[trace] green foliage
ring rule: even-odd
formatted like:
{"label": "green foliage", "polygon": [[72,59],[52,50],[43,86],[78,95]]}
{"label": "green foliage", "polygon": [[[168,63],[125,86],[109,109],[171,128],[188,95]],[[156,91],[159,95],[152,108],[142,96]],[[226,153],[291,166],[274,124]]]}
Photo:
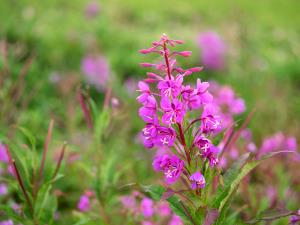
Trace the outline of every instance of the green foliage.
{"label": "green foliage", "polygon": [[217,218],[216,224],[222,224],[226,217],[227,212],[233,197],[240,183],[244,177],[250,173],[253,169],[265,160],[284,152],[275,152],[265,155],[262,159],[258,160],[253,160],[253,157],[248,153],[244,155],[225,173],[224,178],[224,187],[219,187],[217,193],[215,197],[213,197],[214,200],[212,204],[213,208],[218,209],[219,213],[218,220]]}
{"label": "green foliage", "polygon": [[[179,198],[174,195],[172,195],[166,199],[170,206],[170,207],[174,213],[181,217],[184,221],[192,222],[191,219],[191,214],[190,216],[191,210],[186,206],[185,206],[183,202]],[[147,194],[153,199],[157,201],[158,201],[162,198],[163,194],[166,190],[166,189],[161,186],[151,185],[149,186],[141,186],[145,193]]]}
{"label": "green foliage", "polygon": [[[55,163],[51,165],[52,169],[47,165],[44,169],[41,177],[39,172],[42,164],[38,158],[39,152],[37,152],[36,144],[36,140],[33,134],[27,129],[22,127],[18,127],[18,130],[20,130],[30,144],[30,147],[23,144],[10,144],[10,152],[11,156],[10,166],[16,165],[14,166],[15,176],[10,180],[12,188],[14,186],[19,198],[23,201],[22,205],[24,209],[24,215],[19,215],[9,206],[4,206],[3,208],[7,214],[13,221],[25,224],[33,223],[34,224],[53,224],[55,213],[57,210],[57,201],[56,197],[52,192],[54,182],[63,176],[59,174],[54,174],[57,168],[58,164]],[[44,148],[43,154],[46,154]],[[52,172],[47,172],[47,170]]]}

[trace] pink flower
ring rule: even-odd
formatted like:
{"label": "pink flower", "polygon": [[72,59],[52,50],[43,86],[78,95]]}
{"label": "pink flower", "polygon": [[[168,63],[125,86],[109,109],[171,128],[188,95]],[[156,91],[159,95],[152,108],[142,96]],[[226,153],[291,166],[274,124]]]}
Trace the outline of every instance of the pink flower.
{"label": "pink flower", "polygon": [[141,201],[141,210],[144,216],[144,217],[148,218],[152,216],[154,212],[153,207],[153,201],[150,199],[146,197]]}
{"label": "pink flower", "polygon": [[130,95],[134,95],[136,91],[137,87],[137,81],[132,78],[129,78],[125,81],[124,86],[126,87],[127,91]]}
{"label": "pink flower", "polygon": [[176,215],[173,215],[169,223],[167,224],[170,225],[184,225],[180,217]]}
{"label": "pink flower", "polygon": [[166,98],[163,98],[161,101],[161,108],[163,109],[164,113],[162,117],[162,122],[167,125],[168,125],[181,122],[184,116],[185,112],[184,106],[183,105],[179,100],[175,99],[172,102]]}
{"label": "pink flower", "polygon": [[195,189],[204,188],[206,183],[204,176],[199,172],[195,172],[195,173],[191,175],[189,179],[190,179],[191,183],[191,188],[195,190]]}
{"label": "pink flower", "polygon": [[142,225],[154,225],[156,224],[150,221],[145,221],[147,220],[143,221],[142,220]]}
{"label": "pink flower", "polygon": [[168,203],[164,202],[160,202],[157,206],[157,214],[163,217],[167,217],[171,214],[171,210]]}
{"label": "pink flower", "polygon": [[196,89],[194,89],[190,96],[189,103],[190,108],[193,109],[197,109],[205,104],[207,104],[211,103],[213,99],[212,95],[208,92],[209,84],[208,82],[201,82],[201,80],[199,79],[197,79],[197,85]]}
{"label": "pink flower", "polygon": [[91,1],[93,2],[89,2],[85,9],[85,12],[86,16],[91,18],[96,17],[99,13],[99,3],[96,1]]}
{"label": "pink flower", "polygon": [[8,192],[7,185],[3,183],[1,183],[0,186],[0,196],[6,195]]}
{"label": "pink flower", "polygon": [[198,35],[198,44],[201,49],[202,58],[202,62],[204,65],[204,67],[209,69],[216,70],[222,69],[224,68],[226,52],[226,47],[224,42],[218,34],[214,32],[210,31],[206,32],[204,32]]}
{"label": "pink flower", "polygon": [[13,221],[11,220],[7,220],[6,221],[2,221],[1,220],[0,225],[14,225]]}
{"label": "pink flower", "polygon": [[122,196],[120,199],[121,202],[124,208],[129,209],[135,209],[136,207],[136,202],[135,197],[131,196]]}
{"label": "pink flower", "polygon": [[139,116],[147,123],[157,123],[158,120],[157,117],[156,113],[157,107],[156,99],[152,96],[149,96],[145,102],[144,101],[144,106],[139,109]]}
{"label": "pink flower", "polygon": [[85,75],[87,80],[90,84],[95,86],[98,90],[103,91],[106,87],[107,83],[109,79],[110,71],[109,66],[106,60],[103,56],[98,55],[92,56],[93,55],[88,55],[83,58],[81,66],[83,74]]}
{"label": "pink flower", "polygon": [[79,203],[78,201],[77,208],[82,212],[86,212],[90,210],[91,206],[89,197],[86,195],[82,195],[80,198]]}
{"label": "pink flower", "polygon": [[166,78],[166,79],[159,82],[158,84],[158,88],[160,91],[162,96],[167,97],[172,97],[176,98],[180,93],[181,91],[183,79],[183,76],[177,76],[175,80],[172,76],[171,79]]}
{"label": "pink flower", "polygon": [[171,157],[168,155],[163,155],[155,158],[153,162],[153,167],[155,171],[161,171],[164,173],[165,177],[165,181],[169,184],[171,184],[177,181],[180,176],[183,169],[184,163],[183,161],[179,159],[176,155],[172,155]]}
{"label": "pink flower", "polygon": [[6,149],[5,144],[4,146],[1,142],[0,144],[0,161],[7,163],[8,161],[8,157],[6,151]]}
{"label": "pink flower", "polygon": [[216,115],[215,117],[216,112],[215,114],[216,109],[214,105],[209,104],[204,107],[201,118],[202,121],[201,126],[201,131],[205,134],[211,133],[212,132],[216,132],[220,130],[221,128],[221,124],[220,120]]}
{"label": "pink flower", "polygon": [[149,86],[145,82],[141,81],[138,84],[139,89],[138,91],[142,93],[137,97],[138,102],[142,103],[142,104],[146,103],[151,94]]}
{"label": "pink flower", "polygon": [[297,150],[297,141],[295,137],[287,137],[284,144],[285,146],[285,148],[286,150],[295,151]]}

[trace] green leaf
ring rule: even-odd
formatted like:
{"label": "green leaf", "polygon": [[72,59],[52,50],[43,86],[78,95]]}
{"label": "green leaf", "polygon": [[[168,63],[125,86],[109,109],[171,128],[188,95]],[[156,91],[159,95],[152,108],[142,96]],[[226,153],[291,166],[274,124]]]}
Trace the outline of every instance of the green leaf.
{"label": "green leaf", "polygon": [[[191,212],[190,214],[191,211],[187,206],[183,205],[182,201],[177,197],[173,195],[165,200],[169,203],[170,207],[174,213],[181,217],[183,220],[192,222],[191,221]],[[158,201],[162,198],[163,194],[166,190],[166,189],[161,186],[154,185],[151,185],[147,186],[140,186],[143,188],[144,192],[148,194],[150,197],[156,201]],[[190,215],[187,215],[189,214],[185,211],[189,211]]]}
{"label": "green leaf", "polygon": [[32,133],[27,129],[23,127],[19,127],[18,125],[17,129],[21,131],[21,132],[28,140],[31,146],[32,150],[35,150],[36,146],[36,140]]}
{"label": "green leaf", "polygon": [[285,209],[275,209],[271,210],[267,210],[262,212],[255,218],[249,221],[246,223],[253,224],[257,223],[263,220],[268,221],[270,221],[284,217],[286,217],[291,215],[295,212]]}
{"label": "green leaf", "polygon": [[165,191],[165,190],[166,189],[161,186],[153,185],[145,186],[143,185],[141,186],[145,193],[149,194],[150,197],[156,201],[159,201],[160,200],[162,196]]}
{"label": "green leaf", "polygon": [[218,190],[217,195],[213,204],[213,208],[218,209],[219,213],[219,217],[216,224],[222,224],[223,220],[225,219],[226,213],[228,209],[233,196],[243,178],[262,162],[267,159],[281,153],[286,152],[287,151],[282,151],[278,152],[273,152],[264,156],[259,160],[253,160],[249,162],[246,161],[248,160],[250,155],[248,154],[243,155],[233,166],[232,168],[228,170],[224,177],[224,182],[225,184],[223,188],[221,186]]}
{"label": "green leaf", "polygon": [[102,135],[103,135],[104,131],[107,127],[109,124],[110,118],[110,114],[108,109],[103,109],[103,111],[96,117],[95,126],[95,133],[94,133],[96,140],[97,140],[101,139]]}

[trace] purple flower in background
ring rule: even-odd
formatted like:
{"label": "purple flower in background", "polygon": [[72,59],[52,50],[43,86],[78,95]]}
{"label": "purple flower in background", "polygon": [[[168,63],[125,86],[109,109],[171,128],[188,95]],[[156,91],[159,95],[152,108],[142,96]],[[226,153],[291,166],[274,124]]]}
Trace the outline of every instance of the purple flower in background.
{"label": "purple flower in background", "polygon": [[153,167],[155,171],[161,171],[164,173],[165,177],[165,181],[169,184],[171,184],[177,181],[178,177],[179,178],[182,171],[183,170],[184,162],[181,160],[175,155],[170,156],[168,155],[163,155],[155,158],[153,162]]}
{"label": "purple flower in background", "polygon": [[297,213],[297,215],[293,215],[289,217],[289,224],[291,225],[295,225],[299,224],[300,220],[300,208]]}
{"label": "purple flower in background", "polygon": [[134,95],[136,93],[137,85],[137,81],[132,78],[128,78],[124,83],[124,87],[125,86],[127,91],[130,95]]}
{"label": "purple flower in background", "polygon": [[13,202],[11,205],[11,207],[14,211],[15,213],[20,215],[22,212],[22,206],[20,204]]}
{"label": "purple flower in background", "polygon": [[4,146],[1,142],[0,145],[0,161],[7,163],[8,161],[8,157],[6,151],[5,144]]}
{"label": "purple flower in background", "polygon": [[272,187],[271,185],[267,187],[266,193],[270,203],[270,205],[272,205],[276,202],[278,194],[277,190],[273,185]]}
{"label": "purple flower in background", "polygon": [[210,92],[211,92],[214,98],[214,100],[212,104],[211,103],[211,108],[213,108],[213,113],[219,115],[219,120],[223,122],[218,130],[219,131],[220,131],[233,125],[234,123],[234,116],[242,113],[246,110],[245,104],[243,99],[237,97],[235,93],[231,87],[227,86],[221,86],[215,82],[211,82],[210,88]]}
{"label": "purple flower in background", "polygon": [[216,33],[211,31],[207,31],[209,32],[204,32],[198,35],[198,46],[199,46],[201,50],[201,54],[202,62],[203,63],[205,68],[215,70],[219,70],[224,68],[225,58],[227,49],[225,44],[221,37]]}
{"label": "purple flower in background", "polygon": [[8,192],[7,185],[2,183],[0,185],[0,196],[6,195]]}
{"label": "purple flower in background", "polygon": [[195,173],[191,175],[189,179],[190,179],[191,183],[191,188],[195,190],[195,189],[204,188],[206,183],[205,180],[204,176],[199,172],[195,172]]}
{"label": "purple flower in background", "polygon": [[146,197],[141,201],[141,210],[144,216],[144,217],[148,218],[152,216],[154,212],[153,207],[153,201],[150,199]]}
{"label": "purple flower in background", "polygon": [[171,210],[168,203],[164,202],[160,202],[157,206],[157,214],[158,214],[163,217],[167,217],[171,214]]}
{"label": "purple flower in background", "polygon": [[232,88],[228,86],[222,86],[224,87],[219,87],[219,90],[217,94],[216,103],[220,105],[221,107],[223,106],[228,113],[230,113],[234,115],[243,113],[245,110],[245,104],[243,99],[239,98],[236,97],[234,92]]}
{"label": "purple flower in background", "polygon": [[2,221],[1,220],[0,225],[14,225],[13,221],[11,220],[4,220],[6,221]]}
{"label": "purple flower in background", "polygon": [[91,206],[90,204],[90,200],[88,196],[84,194],[84,195],[81,196],[79,201],[77,205],[77,207],[81,212],[85,212],[90,210]]}
{"label": "purple flower in background", "polygon": [[83,73],[86,77],[87,80],[90,84],[95,86],[98,90],[103,91],[105,88],[109,79],[110,71],[109,66],[107,61],[103,56],[97,55],[88,55],[83,58],[81,65],[81,68]]}
{"label": "purple flower in background", "polygon": [[134,209],[136,206],[136,201],[134,197],[135,196],[122,196],[120,199],[121,202],[124,208],[129,209]]}
{"label": "purple flower in background", "polygon": [[184,225],[180,217],[176,215],[173,215],[169,223],[167,224],[170,225]]}
{"label": "purple flower in background", "polygon": [[99,13],[100,7],[98,2],[96,1],[91,1],[93,2],[89,2],[86,7],[85,10],[85,15],[90,18],[96,17]]}
{"label": "purple flower in background", "polygon": [[284,144],[285,145],[285,149],[291,151],[296,151],[297,149],[297,141],[295,137],[287,137]]}
{"label": "purple flower in background", "polygon": [[142,225],[155,225],[153,222],[149,221],[142,221]]}

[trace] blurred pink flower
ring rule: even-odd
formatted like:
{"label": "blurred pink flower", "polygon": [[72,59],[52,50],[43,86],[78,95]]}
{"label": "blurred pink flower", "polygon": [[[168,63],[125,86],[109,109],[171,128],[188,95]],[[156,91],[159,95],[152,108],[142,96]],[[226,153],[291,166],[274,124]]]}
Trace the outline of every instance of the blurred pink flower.
{"label": "blurred pink flower", "polygon": [[267,196],[269,200],[271,206],[276,200],[277,198],[277,189],[273,186],[268,186],[267,191],[266,189]]}
{"label": "blurred pink flower", "polygon": [[6,221],[2,221],[1,220],[0,225],[14,225],[13,221],[11,220],[7,220]]}
{"label": "blurred pink flower", "polygon": [[0,186],[0,196],[6,195],[8,192],[7,185],[3,183],[1,183]]}
{"label": "blurred pink flower", "polygon": [[142,221],[142,225],[155,225],[153,222],[149,221]]}
{"label": "blurred pink flower", "polygon": [[90,204],[90,200],[88,196],[86,195],[82,195],[80,198],[79,203],[78,201],[77,207],[81,212],[85,212],[90,210],[91,206]]}
{"label": "blurred pink flower", "polygon": [[158,215],[163,216],[161,217],[166,217],[170,215],[171,214],[171,210],[168,203],[166,202],[161,202],[157,205],[157,209],[156,210]]}
{"label": "blurred pink flower", "polygon": [[134,196],[128,195],[130,196],[124,196],[120,197],[120,200],[124,208],[128,209],[126,210],[131,209],[135,209],[136,207],[136,201]]}
{"label": "blurred pink flower", "polygon": [[105,88],[109,79],[110,72],[109,65],[107,61],[103,56],[98,55],[96,56],[88,55],[84,57],[82,61],[81,66],[82,71],[86,78],[88,83],[95,86],[99,91],[104,91]]}
{"label": "blurred pink flower", "polygon": [[227,49],[225,44],[221,37],[215,32],[211,31],[207,31],[199,34],[197,42],[198,42],[198,46],[201,48],[201,52],[202,62],[203,63],[205,68],[215,70],[224,69],[225,59]]}
{"label": "blurred pink flower", "polygon": [[152,216],[154,211],[153,208],[153,201],[150,199],[146,197],[141,201],[141,210],[144,216],[144,217],[148,218]]}
{"label": "blurred pink flower", "polygon": [[99,3],[96,1],[92,1],[88,3],[85,9],[85,15],[90,18],[96,17],[99,13],[100,9]]}
{"label": "blurred pink flower", "polygon": [[6,151],[5,144],[4,146],[1,142],[0,145],[0,161],[7,163],[8,161],[8,157]]}
{"label": "blurred pink flower", "polygon": [[284,145],[285,145],[286,150],[295,151],[297,150],[297,141],[295,137],[287,137]]}
{"label": "blurred pink flower", "polygon": [[168,225],[184,225],[180,217],[176,215],[173,215],[171,219],[171,220]]}
{"label": "blurred pink flower", "polygon": [[127,78],[129,79],[125,80],[124,85],[128,93],[128,94],[133,95],[135,95],[137,88],[138,88],[137,81],[132,78]]}

